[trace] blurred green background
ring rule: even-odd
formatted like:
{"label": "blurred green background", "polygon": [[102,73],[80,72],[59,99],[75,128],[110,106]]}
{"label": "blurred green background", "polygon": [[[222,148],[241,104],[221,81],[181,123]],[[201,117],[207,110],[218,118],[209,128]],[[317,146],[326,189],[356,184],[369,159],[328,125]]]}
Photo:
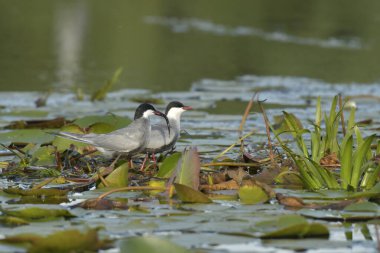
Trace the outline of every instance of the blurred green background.
{"label": "blurred green background", "polygon": [[380,58],[380,1],[372,0],[355,1],[351,0],[320,1],[316,0],[289,0],[285,1],[263,0],[167,0],[113,0],[101,1],[79,0],[0,0],[0,90],[68,90],[79,87],[89,92],[104,84],[105,80],[111,77],[116,68],[122,66],[125,70],[116,88],[147,88],[155,91],[188,90],[192,83],[203,78],[232,79],[243,74],[266,75],[302,76],[321,79],[331,82],[374,82],[380,79]]}

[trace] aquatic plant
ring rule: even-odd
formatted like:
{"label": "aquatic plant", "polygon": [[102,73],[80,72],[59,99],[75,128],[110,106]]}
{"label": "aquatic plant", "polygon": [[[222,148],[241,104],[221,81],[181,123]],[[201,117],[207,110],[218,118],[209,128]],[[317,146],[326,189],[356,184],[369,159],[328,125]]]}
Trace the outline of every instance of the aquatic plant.
{"label": "aquatic plant", "polygon": [[[347,132],[345,127],[343,113],[343,106],[341,105],[337,108],[338,100],[338,96],[335,96],[332,101],[330,111],[324,114],[324,119],[325,125],[323,130],[322,125],[322,119],[321,98],[317,100],[315,120],[313,123],[314,130],[305,129],[299,123],[298,119],[292,114],[283,111],[285,128],[281,128],[281,130],[274,130],[278,141],[283,149],[293,160],[299,171],[299,176],[306,188],[314,190],[325,188],[332,189],[357,190],[369,189],[374,186],[377,180],[380,169],[380,165],[376,157],[379,152],[379,147],[375,154],[371,150],[371,145],[375,138],[375,134],[364,138],[355,122],[355,109],[352,107],[347,124]],[[297,146],[296,149],[286,143],[280,136],[286,133],[290,133]],[[342,131],[339,133],[339,119],[342,119]],[[340,167],[339,174],[333,170]],[[309,135],[309,146],[307,146],[308,140],[305,135]],[[357,142],[354,146],[354,138]]]}

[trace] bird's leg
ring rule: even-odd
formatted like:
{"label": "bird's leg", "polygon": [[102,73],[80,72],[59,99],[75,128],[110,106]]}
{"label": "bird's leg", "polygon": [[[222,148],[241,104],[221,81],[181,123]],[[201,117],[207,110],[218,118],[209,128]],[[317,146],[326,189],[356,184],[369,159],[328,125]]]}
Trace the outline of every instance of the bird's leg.
{"label": "bird's leg", "polygon": [[109,167],[111,168],[115,168],[114,167],[116,163],[119,159],[121,156],[121,154],[119,154],[114,161],[113,161]]}
{"label": "bird's leg", "polygon": [[157,168],[157,160],[155,154],[156,153],[152,153],[151,155],[153,163],[154,163],[154,167]]}
{"label": "bird's leg", "polygon": [[146,155],[140,168],[140,171],[144,171],[144,169],[146,162],[147,161],[149,157],[149,153],[146,153]]}

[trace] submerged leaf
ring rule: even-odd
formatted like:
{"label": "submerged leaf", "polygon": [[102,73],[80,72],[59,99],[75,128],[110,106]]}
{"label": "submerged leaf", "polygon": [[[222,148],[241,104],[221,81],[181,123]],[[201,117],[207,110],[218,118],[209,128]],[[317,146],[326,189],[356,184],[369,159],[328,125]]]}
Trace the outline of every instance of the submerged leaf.
{"label": "submerged leaf", "polygon": [[157,253],[165,252],[176,253],[186,253],[190,252],[190,251],[167,240],[155,237],[132,237],[122,241],[120,247],[120,252],[134,252],[138,253],[142,252]]}
{"label": "submerged leaf", "polygon": [[2,212],[7,215],[21,218],[29,220],[48,219],[60,217],[70,218],[74,217],[76,217],[67,210],[63,209],[47,209],[36,207],[29,207],[31,208],[11,209],[1,209],[1,213]]}
{"label": "submerged leaf", "polygon": [[175,183],[174,185],[175,187],[176,192],[179,198],[182,202],[189,203],[210,203],[213,201],[210,199],[205,195],[199,191],[193,189],[185,185],[183,185]]}

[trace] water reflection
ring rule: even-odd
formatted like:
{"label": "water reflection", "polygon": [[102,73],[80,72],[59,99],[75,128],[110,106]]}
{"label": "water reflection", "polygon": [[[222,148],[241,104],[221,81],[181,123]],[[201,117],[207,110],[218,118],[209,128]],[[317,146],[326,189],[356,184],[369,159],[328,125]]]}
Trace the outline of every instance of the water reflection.
{"label": "water reflection", "polygon": [[181,19],[169,17],[163,17],[152,16],[146,17],[145,21],[149,24],[155,24],[169,27],[173,33],[185,33],[194,30],[222,36],[255,36],[265,40],[288,43],[292,43],[300,45],[306,45],[323,47],[328,48],[339,48],[358,49],[362,49],[363,46],[360,38],[348,38],[344,40],[332,37],[326,39],[308,38],[291,35],[280,31],[272,32],[267,32],[255,27],[243,26],[230,27],[222,24],[217,24],[211,21],[193,18],[187,19]]}
{"label": "water reflection", "polygon": [[358,1],[347,0],[343,6],[335,1],[295,0],[289,2],[253,0],[169,1],[157,1],[153,3],[149,0],[131,1],[120,0],[98,1],[37,0],[32,2],[19,0],[12,1],[0,0],[0,90],[45,90],[49,88],[80,86],[85,92],[90,93],[100,87],[119,66],[125,70],[115,89],[132,88],[144,88],[155,91],[188,90],[193,82],[209,78],[227,81],[242,75],[307,77],[333,83],[372,83],[380,79],[380,67],[378,60],[380,40],[378,12],[380,1],[369,1],[364,4]]}
{"label": "water reflection", "polygon": [[55,43],[57,58],[57,67],[56,72],[57,80],[56,87],[63,88],[61,87],[69,88],[78,83],[78,78],[81,72],[81,66],[80,64],[83,56],[82,50],[84,45],[88,18],[88,9],[87,2],[79,1],[66,1],[64,2],[58,2],[56,6],[54,24],[55,22],[55,27],[54,31],[55,37]]}

